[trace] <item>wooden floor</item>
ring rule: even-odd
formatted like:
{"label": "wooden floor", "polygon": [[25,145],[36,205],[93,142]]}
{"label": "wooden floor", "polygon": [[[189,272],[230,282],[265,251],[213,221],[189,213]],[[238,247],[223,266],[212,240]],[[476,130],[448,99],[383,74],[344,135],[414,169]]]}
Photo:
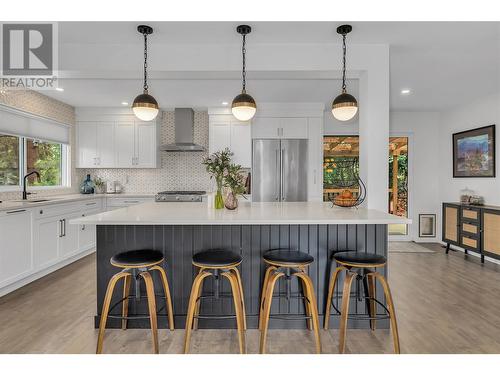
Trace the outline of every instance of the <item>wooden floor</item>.
{"label": "wooden floor", "polygon": [[[428,245],[436,253],[391,253],[389,278],[396,306],[400,332],[401,349],[403,353],[500,353],[500,267],[490,263],[481,265],[475,256],[465,260],[463,253],[455,252],[446,256],[439,245]],[[91,255],[81,260],[0,299],[0,353],[94,353],[97,331],[92,327],[95,305],[95,256]],[[104,347],[104,353],[149,353],[151,349],[149,330],[107,330]],[[236,330],[200,330],[193,333],[191,353],[238,353],[238,344]],[[298,330],[271,330],[268,339],[268,353],[314,353],[314,344],[312,332]],[[348,335],[346,353],[392,353],[390,331],[349,330]],[[174,332],[163,330],[159,331],[161,353],[182,353],[183,330],[179,329]],[[321,331],[324,353],[337,353],[338,330]],[[258,349],[258,330],[248,330],[247,335],[248,353],[256,353]]]}

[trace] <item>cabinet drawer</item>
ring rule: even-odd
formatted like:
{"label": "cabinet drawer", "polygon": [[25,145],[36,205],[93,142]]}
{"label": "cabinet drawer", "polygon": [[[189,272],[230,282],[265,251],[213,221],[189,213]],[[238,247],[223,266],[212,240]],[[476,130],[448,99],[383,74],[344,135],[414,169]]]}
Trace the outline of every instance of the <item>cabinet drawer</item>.
{"label": "cabinet drawer", "polygon": [[479,221],[479,209],[473,208],[466,208],[462,207],[462,217],[464,220],[465,221]]}
{"label": "cabinet drawer", "polygon": [[129,198],[107,198],[107,207],[127,207],[133,205],[149,202],[153,202],[154,198],[153,197],[149,198],[139,197],[141,198],[135,198],[131,197]]}
{"label": "cabinet drawer", "polygon": [[473,235],[479,235],[480,229],[479,231],[479,227],[475,224],[463,222],[462,225],[462,232]]}
{"label": "cabinet drawer", "polygon": [[465,248],[471,249],[474,250],[479,250],[479,241],[477,238],[473,238],[462,235],[461,238],[461,245]]}

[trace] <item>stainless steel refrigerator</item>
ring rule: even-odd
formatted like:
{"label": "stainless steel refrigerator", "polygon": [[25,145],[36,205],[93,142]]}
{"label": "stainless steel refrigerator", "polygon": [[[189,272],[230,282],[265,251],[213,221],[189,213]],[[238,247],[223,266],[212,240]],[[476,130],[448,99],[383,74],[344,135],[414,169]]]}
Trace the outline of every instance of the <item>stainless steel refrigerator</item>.
{"label": "stainless steel refrigerator", "polygon": [[304,139],[254,139],[253,144],[252,179],[252,201],[259,202],[292,201],[307,201],[307,151],[308,141]]}

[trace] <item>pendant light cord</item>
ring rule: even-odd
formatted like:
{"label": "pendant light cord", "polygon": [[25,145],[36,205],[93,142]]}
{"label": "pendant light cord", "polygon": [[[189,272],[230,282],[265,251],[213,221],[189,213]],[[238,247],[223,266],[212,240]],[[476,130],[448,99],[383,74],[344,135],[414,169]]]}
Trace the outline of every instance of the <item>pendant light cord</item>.
{"label": "pendant light cord", "polygon": [[146,33],[142,34],[144,35],[144,85],[143,87],[145,92],[147,93],[148,89],[147,78],[147,56],[148,58],[147,52],[148,54],[147,47],[147,35]]}
{"label": "pendant light cord", "polygon": [[344,34],[346,33],[342,34],[343,38],[343,62],[342,81],[342,89],[344,93],[346,90],[346,34]]}
{"label": "pendant light cord", "polygon": [[242,92],[245,93],[246,91],[246,36],[247,35],[243,34],[242,53],[242,83],[243,87],[242,88]]}

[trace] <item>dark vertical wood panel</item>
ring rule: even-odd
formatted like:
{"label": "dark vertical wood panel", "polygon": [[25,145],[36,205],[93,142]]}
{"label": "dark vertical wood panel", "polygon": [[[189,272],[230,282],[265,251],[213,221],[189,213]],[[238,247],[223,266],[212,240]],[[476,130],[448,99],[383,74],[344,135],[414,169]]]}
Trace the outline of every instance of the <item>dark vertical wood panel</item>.
{"label": "dark vertical wood panel", "polygon": [[[352,250],[374,252],[387,255],[387,225],[256,225],[236,226],[97,226],[97,308],[100,313],[105,290],[110,277],[120,270],[110,265],[109,260],[112,255],[125,250],[153,248],[162,251],[165,256],[165,267],[168,275],[172,293],[176,320],[185,316],[192,283],[197,271],[192,265],[192,257],[195,252],[217,248],[228,248],[241,254],[244,259],[240,269],[243,280],[249,327],[256,327],[259,310],[260,296],[265,267],[261,257],[264,252],[273,248],[286,248],[308,252],[316,259],[308,270],[315,286],[319,313],[323,315],[331,268],[336,266],[331,261],[331,254],[337,251]],[[230,314],[235,312],[231,299],[217,301],[203,300],[201,313],[206,314]],[[272,313],[298,314],[304,312],[303,302],[299,300],[286,301],[274,298]],[[234,322],[214,321],[200,321],[200,327],[234,327]],[[303,327],[304,323],[300,321],[275,321],[271,321],[271,327]],[[147,311],[146,302],[144,298],[137,306],[131,302],[131,312],[138,313]],[[213,281],[210,277],[206,282],[203,293],[210,295],[213,291]],[[364,303],[357,304],[354,299],[352,312],[365,313]],[[337,297],[342,288],[343,276],[341,276],[335,295],[335,304],[339,306],[340,301]],[[301,289],[297,280],[292,277],[292,293],[298,293]],[[142,321],[131,321],[131,327],[147,327],[149,322]],[[228,283],[224,278],[222,290],[229,293],[230,288]],[[163,291],[158,279],[154,275],[158,292]],[[120,321],[110,321],[110,327],[119,327]],[[166,327],[166,319],[159,319],[159,327]],[[377,287],[377,296],[382,299],[382,289]],[[285,283],[282,282],[280,292],[285,293]],[[336,325],[337,320],[332,318],[332,327]],[[119,299],[119,293],[115,293],[115,302]],[[387,269],[378,270],[387,274]]]}

